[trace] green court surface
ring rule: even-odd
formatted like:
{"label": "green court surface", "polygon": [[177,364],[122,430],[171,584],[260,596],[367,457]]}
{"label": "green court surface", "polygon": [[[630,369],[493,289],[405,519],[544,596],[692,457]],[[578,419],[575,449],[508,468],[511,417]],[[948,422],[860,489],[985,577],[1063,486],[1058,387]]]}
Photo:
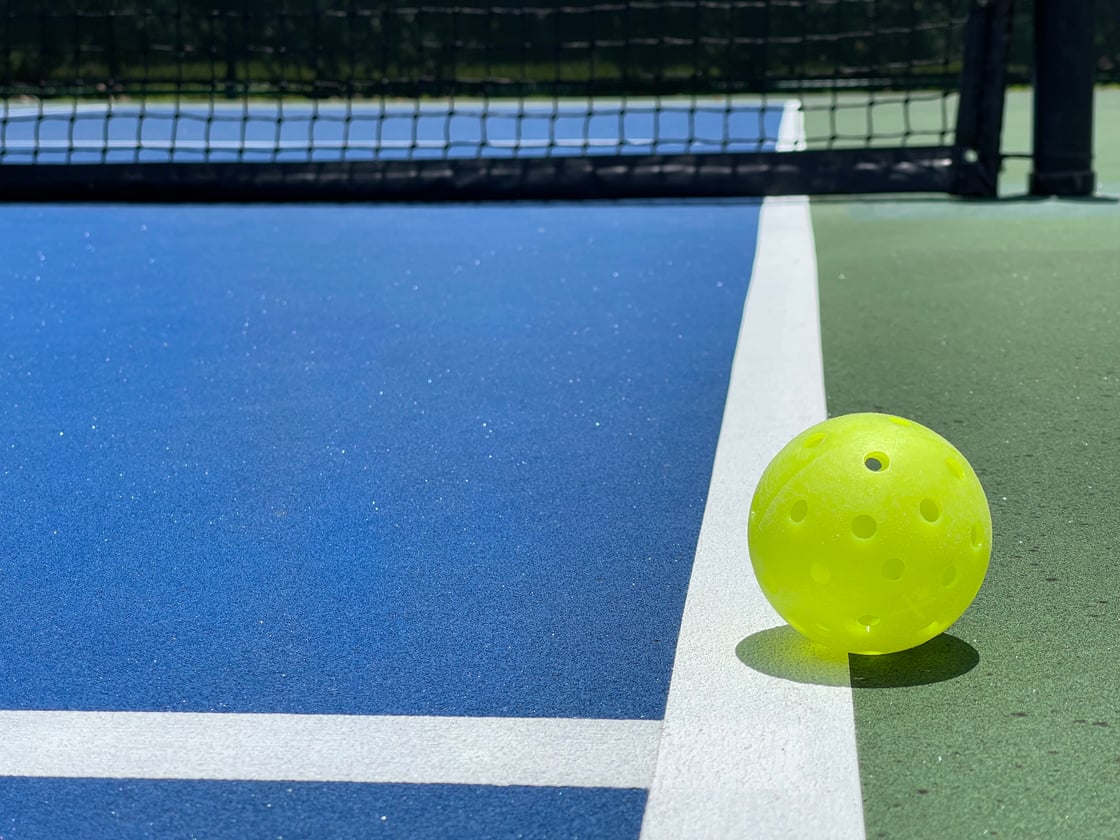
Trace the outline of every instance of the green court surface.
{"label": "green court surface", "polygon": [[[819,264],[824,369],[829,414],[876,409],[907,416],[943,432],[970,458],[989,492],[996,543],[987,580],[974,605],[949,632],[960,643],[952,678],[918,669],[913,685],[885,687],[874,676],[882,664],[853,657],[851,671],[866,829],[868,838],[1108,838],[1120,836],[1115,790],[1120,777],[1120,564],[1120,489],[1115,480],[1120,471],[1120,272],[1120,90],[1101,90],[1096,119],[1098,197],[1080,202],[1026,199],[1026,161],[1010,161],[1000,202],[971,203],[938,197],[815,200],[812,209]],[[1005,150],[1028,149],[1030,94],[1012,93],[1007,108]]]}

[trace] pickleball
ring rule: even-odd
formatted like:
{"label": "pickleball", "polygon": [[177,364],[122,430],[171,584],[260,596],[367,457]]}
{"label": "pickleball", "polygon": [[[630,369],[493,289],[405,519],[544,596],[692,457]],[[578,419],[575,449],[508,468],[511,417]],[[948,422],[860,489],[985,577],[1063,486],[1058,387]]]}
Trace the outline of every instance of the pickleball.
{"label": "pickleball", "polygon": [[860,654],[884,654],[916,647],[942,633],[963,614],[978,594],[988,569],[992,544],[992,520],[984,488],[969,461],[944,437],[913,420],[880,413],[858,413],[834,417],[801,432],[779,451],[763,472],[749,509],[748,540],[751,562],[760,587],[779,615],[802,635],[829,648]]}

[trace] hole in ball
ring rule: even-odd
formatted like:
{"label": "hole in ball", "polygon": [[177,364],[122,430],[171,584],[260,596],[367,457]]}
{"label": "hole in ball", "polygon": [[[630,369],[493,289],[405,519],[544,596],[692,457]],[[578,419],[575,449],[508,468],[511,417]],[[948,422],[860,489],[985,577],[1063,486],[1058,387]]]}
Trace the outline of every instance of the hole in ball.
{"label": "hole in ball", "polygon": [[877,529],[877,522],[870,516],[865,514],[856,517],[852,522],[851,528],[853,533],[857,538],[864,539],[869,539],[873,537]]}
{"label": "hole in ball", "polygon": [[813,448],[819,445],[824,439],[826,435],[822,432],[816,432],[808,437],[805,442],[805,446],[808,448]]}
{"label": "hole in ball", "polygon": [[946,460],[946,465],[951,474],[958,479],[963,479],[965,475],[965,471],[963,465],[953,457]]}
{"label": "hole in ball", "polygon": [[888,468],[890,462],[889,457],[886,453],[877,451],[867,454],[864,459],[864,465],[870,471],[875,472],[879,472]]}
{"label": "hole in ball", "polygon": [[883,577],[889,580],[897,580],[901,579],[905,571],[905,563],[900,559],[896,558],[892,558],[885,561],[882,567],[881,572]]}
{"label": "hole in ball", "polygon": [[790,511],[790,518],[793,523],[800,523],[807,517],[807,502],[804,500],[798,500],[793,505]]}
{"label": "hole in ball", "polygon": [[878,625],[881,621],[880,617],[870,614],[859,616],[857,621],[867,629],[870,629]]}
{"label": "hole in ball", "polygon": [[984,535],[982,527],[978,524],[973,524],[971,531],[971,539],[972,545],[975,550],[979,550],[983,548],[984,540]]}
{"label": "hole in ball", "polygon": [[897,425],[905,427],[910,427],[914,425],[912,422],[904,418],[899,417],[895,416],[891,416],[889,420]]}
{"label": "hole in ball", "polygon": [[932,499],[926,498],[921,501],[920,506],[920,511],[922,518],[931,523],[936,522],[940,516],[940,510],[938,504]]}

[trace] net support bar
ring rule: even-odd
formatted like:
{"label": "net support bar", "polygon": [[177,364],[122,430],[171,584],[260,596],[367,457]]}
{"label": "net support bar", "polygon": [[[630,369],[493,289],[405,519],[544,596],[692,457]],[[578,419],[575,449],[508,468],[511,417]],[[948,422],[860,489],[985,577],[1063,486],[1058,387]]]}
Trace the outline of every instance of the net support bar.
{"label": "net support bar", "polygon": [[397,160],[358,162],[227,164],[142,164],[6,165],[0,168],[0,200],[19,201],[73,200],[163,202],[172,194],[176,200],[194,202],[521,200],[716,197],[805,194],[853,194],[873,192],[955,192],[961,178],[979,178],[978,162],[963,159],[960,147],[926,147],[687,155],[650,155],[448,160]]}
{"label": "net support bar", "polygon": [[965,33],[965,47],[956,135],[957,142],[970,166],[961,170],[960,178],[953,193],[972,197],[995,197],[998,192],[998,179],[1002,164],[1001,140],[1006,88],[1006,58],[1009,47],[1012,15],[1012,0],[973,0]]}
{"label": "net support bar", "polygon": [[1087,196],[1093,193],[1096,184],[1093,166],[1093,106],[1095,73],[1094,0],[1034,0],[1034,53],[1035,61],[1033,151],[1033,170],[1030,177],[1030,194],[1038,196]]}

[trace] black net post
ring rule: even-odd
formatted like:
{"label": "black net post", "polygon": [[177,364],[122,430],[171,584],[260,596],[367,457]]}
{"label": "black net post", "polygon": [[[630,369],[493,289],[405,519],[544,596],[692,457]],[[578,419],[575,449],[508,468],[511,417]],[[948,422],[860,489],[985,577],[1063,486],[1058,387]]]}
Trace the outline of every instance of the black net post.
{"label": "black net post", "polygon": [[1035,73],[1034,88],[1033,167],[1030,179],[1030,194],[1038,196],[1085,196],[1094,193],[1095,175],[1092,167],[1093,145],[1093,108],[1095,65],[1094,22],[1094,0],[1035,0],[1034,39]]}
{"label": "black net post", "polygon": [[997,196],[999,173],[1002,167],[1001,141],[1006,91],[1006,59],[1009,46],[1012,15],[1012,0],[973,0],[965,32],[964,56],[956,133],[956,148],[958,175],[953,192],[961,196],[990,198]]}

